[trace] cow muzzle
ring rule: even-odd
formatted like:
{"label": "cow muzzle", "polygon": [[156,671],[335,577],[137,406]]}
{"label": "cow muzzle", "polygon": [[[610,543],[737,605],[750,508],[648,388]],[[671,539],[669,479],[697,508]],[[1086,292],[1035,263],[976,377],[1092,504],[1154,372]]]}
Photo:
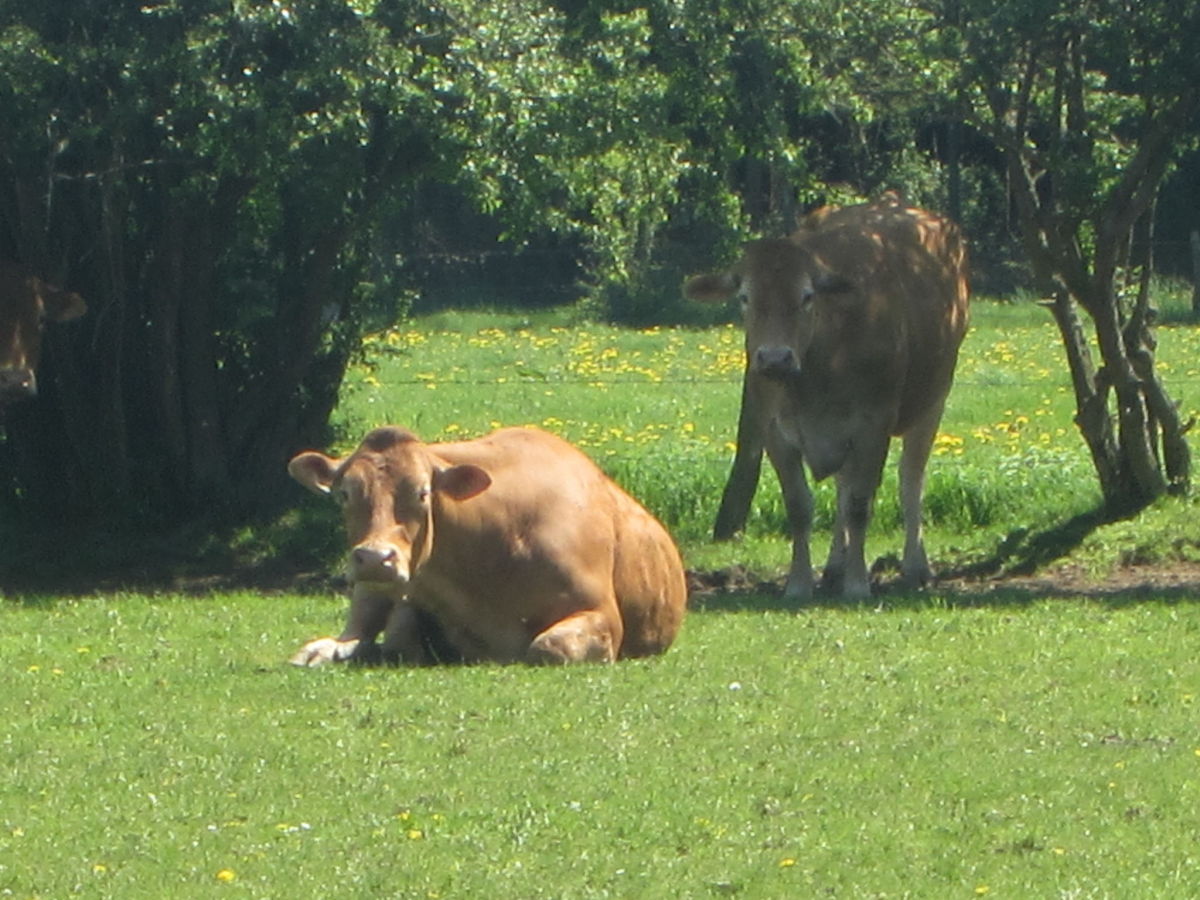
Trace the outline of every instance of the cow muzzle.
{"label": "cow muzzle", "polygon": [[32,369],[21,367],[0,369],[0,402],[13,402],[34,397],[37,393],[37,386],[36,377]]}
{"label": "cow muzzle", "polygon": [[757,373],[770,378],[782,379],[794,376],[799,373],[800,368],[798,359],[792,348],[785,346],[764,346],[759,347],[754,353],[752,359],[753,368]]}
{"label": "cow muzzle", "polygon": [[365,543],[357,546],[350,552],[350,579],[355,582],[386,582],[404,584],[409,580],[410,575],[408,562],[403,556],[399,547],[387,543]]}

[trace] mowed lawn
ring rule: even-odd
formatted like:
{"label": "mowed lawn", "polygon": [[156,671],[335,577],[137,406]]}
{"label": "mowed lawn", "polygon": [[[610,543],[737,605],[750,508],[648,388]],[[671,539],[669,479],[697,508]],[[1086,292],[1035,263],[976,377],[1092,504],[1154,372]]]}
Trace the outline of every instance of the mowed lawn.
{"label": "mowed lawn", "polygon": [[487,666],[417,670],[293,669],[281,661],[314,628],[334,628],[340,604],[320,598],[242,594],[205,597],[114,595],[5,606],[3,724],[0,735],[6,766],[0,841],[0,892],[15,897],[611,897],[998,896],[1190,897],[1200,864],[1199,614],[1193,602],[994,598],[983,606],[949,608],[935,596],[872,608],[818,607],[799,615],[756,597],[716,602],[693,613],[677,646],[659,660],[564,669]]}
{"label": "mowed lawn", "polygon": [[[1200,661],[1200,607],[1191,593],[1057,596],[1003,589],[977,593],[947,587],[850,606],[825,598],[803,611],[785,606],[773,591],[698,595],[677,645],[657,660],[563,669],[487,666],[422,669],[293,669],[284,660],[303,640],[339,629],[344,602],[332,592],[98,593],[75,597],[9,595],[0,606],[0,749],[6,770],[0,793],[0,896],[537,898],[778,897],[1184,897],[1200,882]],[[669,523],[693,568],[745,565],[769,578],[783,569],[787,548],[769,474],[744,541],[715,548],[705,540],[728,463],[741,359],[736,329],[624,331],[508,320],[416,323],[372,338],[366,362],[352,373],[338,419],[343,449],[383,421],[412,426],[428,439],[475,435],[499,424],[539,424],[578,442]],[[942,568],[974,559],[1021,530],[1040,530],[1084,509],[1096,498],[1052,328],[1034,309],[979,307],[931,469],[931,553]],[[1194,405],[1195,332],[1179,327],[1162,335],[1164,374],[1187,409]],[[893,480],[885,485],[871,550],[881,556],[898,548]],[[296,508],[320,502],[297,488]]]}

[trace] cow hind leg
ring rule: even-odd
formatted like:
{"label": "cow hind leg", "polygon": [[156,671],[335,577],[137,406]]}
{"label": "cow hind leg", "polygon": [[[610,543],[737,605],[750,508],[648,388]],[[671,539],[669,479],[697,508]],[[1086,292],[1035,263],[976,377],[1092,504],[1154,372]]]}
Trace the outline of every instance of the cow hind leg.
{"label": "cow hind leg", "polygon": [[846,570],[847,550],[847,529],[846,504],[842,501],[848,497],[848,492],[844,491],[839,480],[838,485],[838,501],[836,505],[835,518],[832,529],[829,553],[821,575],[820,586],[822,591],[831,594],[841,594],[843,588]]}
{"label": "cow hind leg", "polygon": [[761,377],[747,369],[743,381],[742,402],[739,415],[735,456],[722,496],[713,531],[714,541],[730,540],[745,527],[751,504],[759,482],[764,445],[765,423],[764,419]]}
{"label": "cow hind leg", "polygon": [[870,595],[870,579],[865,560],[865,544],[875,496],[881,478],[889,441],[886,434],[881,441],[859,447],[837,475],[837,512],[834,536],[823,579],[824,584],[849,599],[867,599]]}
{"label": "cow hind leg", "polygon": [[615,660],[620,644],[620,635],[616,634],[609,619],[598,611],[590,610],[571,615],[555,623],[537,635],[531,643],[527,652],[527,660],[534,663],[557,664],[594,661],[601,662],[611,662]]}
{"label": "cow hind leg", "polygon": [[944,401],[934,405],[905,433],[900,461],[900,497],[905,527],[905,544],[902,565],[902,580],[908,587],[921,587],[929,583],[933,577],[924,546],[922,512],[927,465],[944,407]]}

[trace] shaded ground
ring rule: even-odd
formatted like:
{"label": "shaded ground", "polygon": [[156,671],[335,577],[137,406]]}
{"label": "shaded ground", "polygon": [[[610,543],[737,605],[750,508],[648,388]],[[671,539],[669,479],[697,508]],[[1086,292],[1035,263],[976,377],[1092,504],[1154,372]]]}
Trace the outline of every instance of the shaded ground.
{"label": "shaded ground", "polygon": [[[277,547],[252,561],[231,547],[224,552],[207,552],[177,535],[132,542],[110,537],[111,546],[84,563],[64,567],[62,547],[79,545],[59,540],[32,545],[0,558],[0,596],[74,596],[119,591],[184,593],[192,595],[241,590],[324,594],[345,592],[345,585],[336,570],[309,553],[290,555]],[[877,559],[872,568],[873,596],[883,602],[921,602],[922,596],[941,598],[947,602],[980,605],[1020,602],[1047,597],[1088,597],[1121,603],[1150,598],[1200,599],[1200,563],[1180,560],[1150,563],[1135,557],[1099,575],[1071,561],[1073,553],[1088,535],[1108,521],[1094,514],[1077,517],[1041,531],[1020,530],[1007,536],[983,558],[934,561],[939,578],[923,595],[900,586],[898,558]],[[782,600],[783,577],[768,577],[739,565],[712,571],[690,571],[687,576],[693,608],[795,608]],[[818,593],[812,606],[839,606],[845,603],[838,597]]]}
{"label": "shaded ground", "polygon": [[[973,605],[1057,597],[1082,597],[1115,602],[1135,602],[1142,599],[1200,599],[1200,563],[1178,563],[1124,566],[1099,576],[1071,563],[1050,567],[1034,574],[1003,574],[986,575],[965,571],[946,571],[925,591],[929,595]],[[688,573],[691,605],[702,608],[740,605],[736,598],[766,597],[766,605],[783,607],[783,578],[766,579],[739,567],[713,571]],[[894,574],[876,572],[873,579],[873,597],[885,603],[890,598],[920,596],[901,586]],[[813,605],[841,605],[840,599],[817,592]]]}

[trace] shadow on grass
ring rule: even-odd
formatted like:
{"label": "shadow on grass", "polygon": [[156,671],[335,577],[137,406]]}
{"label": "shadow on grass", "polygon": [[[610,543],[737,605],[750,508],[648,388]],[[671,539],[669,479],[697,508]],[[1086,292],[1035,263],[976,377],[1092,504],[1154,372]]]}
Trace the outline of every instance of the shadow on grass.
{"label": "shadow on grass", "polygon": [[872,568],[873,592],[870,601],[853,601],[819,589],[814,599],[801,605],[783,598],[783,579],[763,579],[739,567],[715,572],[689,572],[690,608],[696,611],[732,612],[801,611],[808,609],[911,609],[988,607],[1019,608],[1047,598],[1089,599],[1116,607],[1145,602],[1200,601],[1200,564],[1180,563],[1122,568],[1102,579],[1069,565],[1054,566],[1066,562],[1092,532],[1121,518],[1097,509],[1081,514],[1044,530],[1018,529],[1001,540],[993,551],[980,558],[950,564],[939,571],[936,583],[924,589],[912,589],[899,582],[900,560],[891,556],[876,561]]}
{"label": "shadow on grass", "polygon": [[39,605],[99,593],[166,593],[196,596],[219,592],[252,591],[302,593],[339,592],[345,587],[337,582],[341,551],[339,523],[293,515],[288,521],[241,529],[198,523],[156,533],[128,528],[89,528],[49,530],[12,535],[0,543],[0,599]]}
{"label": "shadow on grass", "polygon": [[[219,592],[253,591],[310,594],[344,593],[338,572],[342,550],[337,522],[305,517],[264,528],[264,537],[251,541],[225,530],[196,528],[165,534],[84,533],[33,536],[17,546],[7,545],[0,560],[0,599],[39,607],[100,592],[165,593],[196,597]],[[1063,565],[1093,531],[1117,519],[1094,510],[1040,531],[1020,529],[1001,539],[993,550],[978,558],[943,561],[937,583],[923,590],[906,589],[899,581],[899,560],[893,557],[878,559],[873,567],[874,592],[870,601],[851,601],[823,591],[803,606],[783,599],[783,579],[769,579],[743,566],[689,573],[690,609],[697,612],[799,612],[805,609],[924,609],[954,607],[1021,607],[1046,598],[1090,598],[1116,606],[1151,601],[1200,600],[1200,565],[1184,563],[1122,569],[1104,580]]]}

